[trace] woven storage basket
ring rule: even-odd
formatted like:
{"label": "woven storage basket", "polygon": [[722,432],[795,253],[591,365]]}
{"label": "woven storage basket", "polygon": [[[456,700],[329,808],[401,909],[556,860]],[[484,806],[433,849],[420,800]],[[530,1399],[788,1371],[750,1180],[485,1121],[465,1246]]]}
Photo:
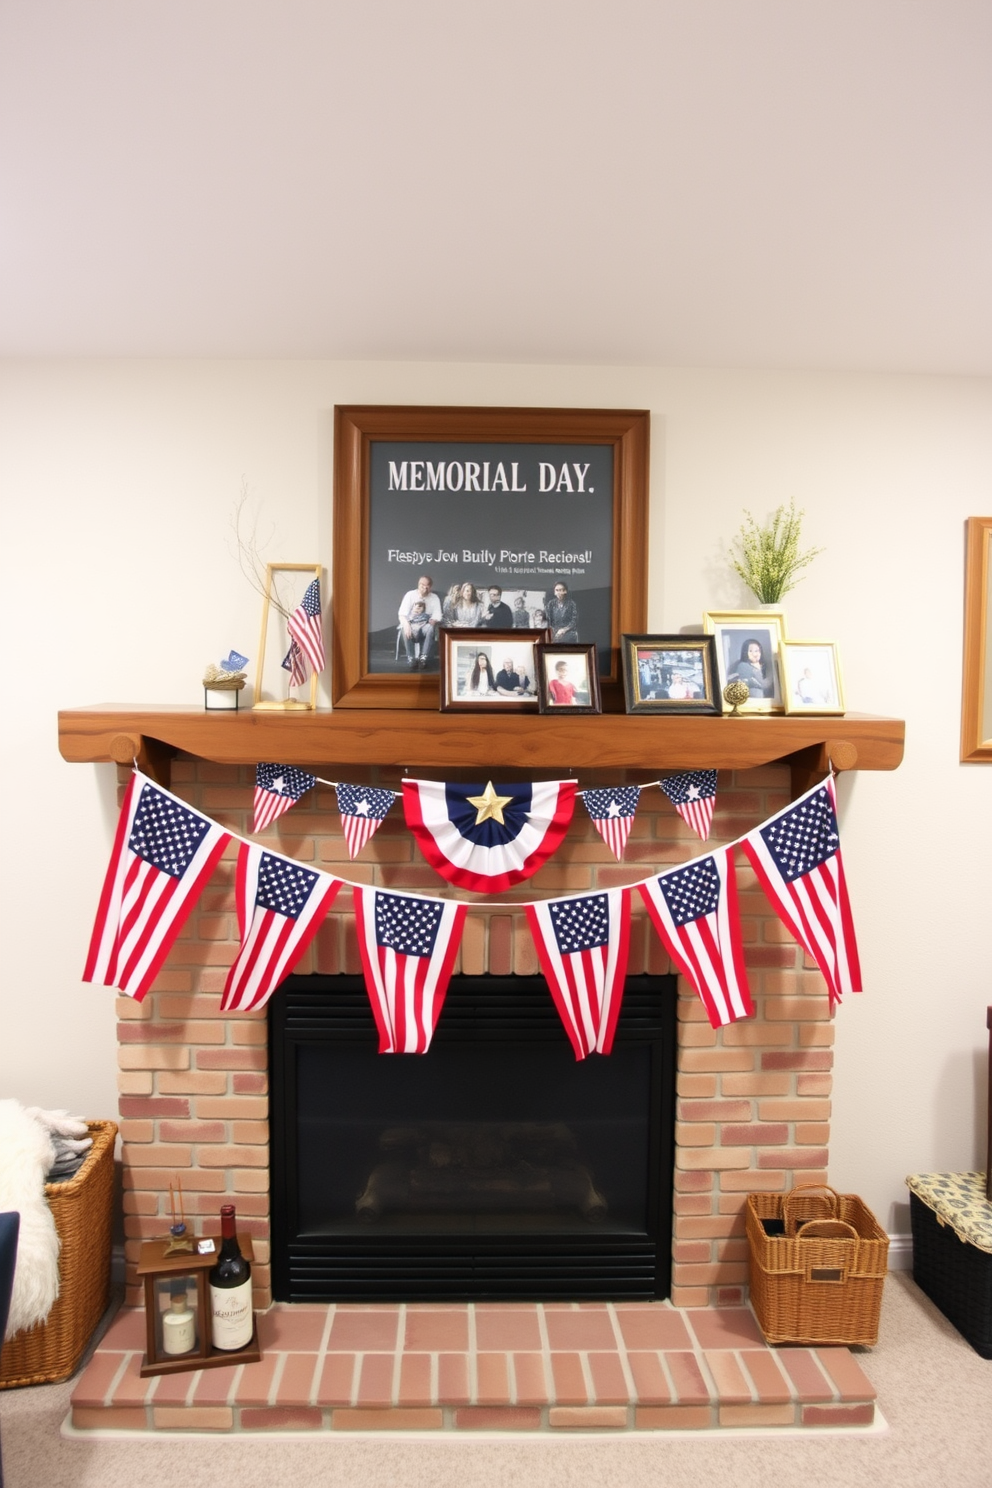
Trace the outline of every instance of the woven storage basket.
{"label": "woven storage basket", "polygon": [[115,1141],[118,1126],[112,1121],[92,1121],[88,1123],[94,1145],[76,1176],[65,1182],[46,1185],[45,1191],[60,1240],[59,1272],[61,1289],[46,1321],[18,1334],[4,1342],[0,1359],[0,1389],[64,1380],[74,1372],[98,1323],[109,1302]]}
{"label": "woven storage basket", "polygon": [[[873,1345],[877,1340],[883,1286],[887,1268],[888,1237],[859,1197],[840,1194],[824,1186],[799,1186],[788,1195],[750,1194],[746,1206],[746,1226],[749,1245],[751,1302],[767,1342],[774,1343]],[[769,1228],[781,1232],[769,1234],[764,1221],[771,1221]]]}

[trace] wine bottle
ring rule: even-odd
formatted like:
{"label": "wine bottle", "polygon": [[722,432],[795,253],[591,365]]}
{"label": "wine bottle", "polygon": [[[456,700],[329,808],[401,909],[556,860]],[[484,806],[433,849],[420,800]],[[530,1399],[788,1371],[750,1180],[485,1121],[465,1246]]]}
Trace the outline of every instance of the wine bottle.
{"label": "wine bottle", "polygon": [[208,1273],[211,1310],[211,1341],[215,1348],[231,1351],[247,1347],[251,1342],[253,1327],[251,1269],[238,1244],[235,1222],[235,1205],[221,1205],[222,1242],[218,1260]]}

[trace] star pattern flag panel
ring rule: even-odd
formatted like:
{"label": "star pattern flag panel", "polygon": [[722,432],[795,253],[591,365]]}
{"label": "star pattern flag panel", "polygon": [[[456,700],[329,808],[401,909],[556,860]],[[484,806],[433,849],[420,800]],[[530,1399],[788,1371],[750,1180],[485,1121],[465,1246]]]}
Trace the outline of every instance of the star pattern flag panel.
{"label": "star pattern flag panel", "polygon": [[680,970],[693,984],[704,1005],[712,1027],[716,1028],[754,1013],[744,965],[732,848],[723,848],[638,886],[655,927]]}
{"label": "star pattern flag panel", "polygon": [[290,636],[299,646],[317,673],[321,672],[325,664],[325,655],[321,623],[320,580],[315,578],[307,589],[299,605],[288,618],[287,627]]}
{"label": "star pattern flag panel", "polygon": [[93,930],[82,980],[116,987],[139,1002],[144,997],[232,835],[135,770],[127,788]]}
{"label": "star pattern flag panel", "polygon": [[840,1001],[844,993],[862,991],[860,964],[840,848],[834,780],[830,777],[746,837],[741,844],[771,904],[803,948],[816,961],[826,981],[832,1003]]}
{"label": "star pattern flag panel", "polygon": [[392,806],[397,794],[392,790],[350,785],[342,783],[335,787],[342,828],[348,846],[350,858],[355,859],[379,827]]}
{"label": "star pattern flag panel", "polygon": [[628,961],[631,905],[629,887],[525,905],[539,961],[577,1060],[583,1059],[593,1052],[610,1054],[621,1005]]}
{"label": "star pattern flag panel", "polygon": [[402,783],[406,821],[427,861],[448,883],[477,892],[500,892],[532,876],[557,849],[567,830],[574,808],[576,785],[575,780],[495,785],[459,785],[405,778]]}
{"label": "star pattern flag panel", "polygon": [[256,781],[254,797],[254,832],[259,833],[292,807],[309,790],[316,784],[316,777],[295,767],[272,763],[259,763],[256,767]]}
{"label": "star pattern flag panel", "polygon": [[391,892],[355,885],[353,891],[359,950],[373,1014],[379,1031],[379,1053],[427,1053],[448,986],[468,905]]}
{"label": "star pattern flag panel", "polygon": [[672,803],[678,813],[702,841],[707,841],[712,821],[717,787],[717,770],[704,770],[681,773],[659,781],[659,787]]}
{"label": "star pattern flag panel", "polygon": [[236,898],[241,947],[226,980],[221,1006],[223,1011],[246,1011],[264,1004],[307,949],[341,886],[341,881],[243,840],[239,847],[236,880]]}
{"label": "star pattern flag panel", "polygon": [[619,862],[622,858],[637,809],[641,787],[629,786],[604,789],[588,789],[582,792],[582,798],[591,820]]}

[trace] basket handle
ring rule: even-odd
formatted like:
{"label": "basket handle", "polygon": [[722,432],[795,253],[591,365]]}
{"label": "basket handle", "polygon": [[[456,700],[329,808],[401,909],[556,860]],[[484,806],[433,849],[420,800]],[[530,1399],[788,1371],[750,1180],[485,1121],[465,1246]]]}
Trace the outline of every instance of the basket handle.
{"label": "basket handle", "polygon": [[860,1238],[855,1227],[844,1221],[832,1219],[806,1221],[798,1238],[799,1245],[804,1246],[807,1239],[820,1239],[853,1240],[854,1244],[853,1254],[847,1262],[835,1265],[825,1264],[824,1256],[819,1256],[815,1263],[809,1255],[805,1257],[806,1282],[844,1283],[851,1271],[857,1271]]}
{"label": "basket handle", "polygon": [[830,1195],[831,1214],[824,1217],[835,1218],[839,1211],[840,1196],[830,1185],[814,1183],[795,1185],[782,1201],[782,1214],[786,1234],[791,1237],[796,1236],[796,1222],[791,1213],[790,1206],[794,1199],[812,1191]]}

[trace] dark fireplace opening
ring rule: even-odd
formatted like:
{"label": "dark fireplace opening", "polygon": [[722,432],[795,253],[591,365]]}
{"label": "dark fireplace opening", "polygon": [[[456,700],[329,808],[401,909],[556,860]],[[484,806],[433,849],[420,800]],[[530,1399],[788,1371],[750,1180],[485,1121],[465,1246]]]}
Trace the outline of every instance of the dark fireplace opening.
{"label": "dark fireplace opening", "polygon": [[430,1050],[423,1056],[378,1054],[376,1030],[362,977],[290,977],[270,1006],[272,1264],[274,1296],[285,1301],[632,1299],[666,1297],[670,1291],[675,1065],[675,977],[629,977],[611,1055],[576,1060],[542,977],[453,977]]}

